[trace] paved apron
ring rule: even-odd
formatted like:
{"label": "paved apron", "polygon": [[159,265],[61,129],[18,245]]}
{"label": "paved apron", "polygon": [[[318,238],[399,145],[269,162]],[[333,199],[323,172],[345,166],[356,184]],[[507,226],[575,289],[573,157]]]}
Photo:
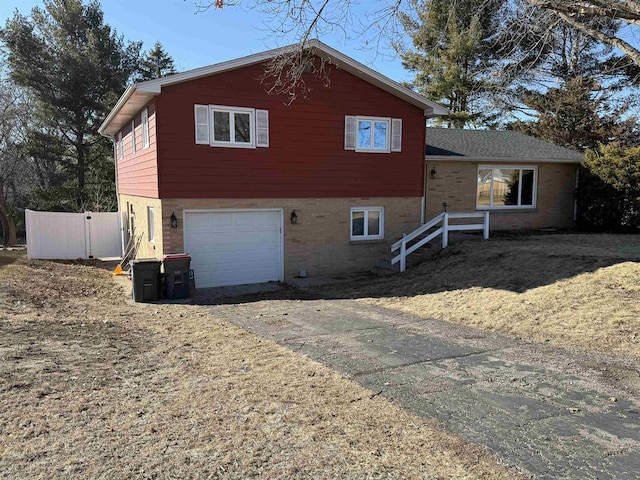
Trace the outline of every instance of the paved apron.
{"label": "paved apron", "polygon": [[631,398],[614,398],[605,386],[578,375],[565,373],[566,369],[544,357],[549,353],[514,340],[350,300],[311,300],[307,301],[274,301],[210,307],[214,314],[267,338],[271,338],[328,366],[351,376],[354,381],[399,404],[412,413],[438,419],[444,428],[488,449],[506,463],[540,479],[640,479],[640,400]]}

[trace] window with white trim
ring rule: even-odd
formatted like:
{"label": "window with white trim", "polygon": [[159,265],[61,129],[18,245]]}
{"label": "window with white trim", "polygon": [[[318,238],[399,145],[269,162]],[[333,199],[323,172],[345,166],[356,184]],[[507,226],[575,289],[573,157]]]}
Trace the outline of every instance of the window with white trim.
{"label": "window with white trim", "polygon": [[154,207],[150,206],[147,207],[148,227],[148,241],[153,243],[155,240],[155,224],[154,211]]}
{"label": "window with white trim", "polygon": [[136,152],[136,143],[135,124],[135,120],[132,120],[131,125],[131,138],[132,150],[132,154],[135,154]]}
{"label": "window with white trim", "polygon": [[195,125],[195,144],[205,144],[214,147],[225,147],[246,148],[269,147],[269,115],[267,110],[259,110],[254,108],[211,105],[194,105]]}
{"label": "window with white trim", "polygon": [[350,240],[372,240],[384,238],[384,207],[352,207],[350,215]]}
{"label": "window with white trim", "polygon": [[493,209],[526,208],[532,208],[536,207],[537,187],[537,167],[509,166],[488,166],[480,165],[478,169],[477,184],[476,207],[480,210]]}
{"label": "window with white trim", "polygon": [[233,108],[217,106],[210,107],[211,115],[212,132],[211,145],[227,146],[248,147],[254,146],[254,109],[244,108]]}
{"label": "window with white trim", "polygon": [[141,120],[142,142],[142,149],[149,148],[150,144],[149,123],[148,110],[146,107],[141,114]]}
{"label": "window with white trim", "polygon": [[356,151],[390,152],[390,118],[356,117]]}
{"label": "window with white trim", "polygon": [[116,148],[116,155],[118,159],[122,159],[124,155],[123,145],[123,141],[122,132],[119,132],[117,137]]}
{"label": "window with white trim", "polygon": [[357,152],[368,152],[379,153],[400,152],[402,141],[402,119],[394,119],[386,117],[354,116],[345,116],[345,150],[354,150]]}

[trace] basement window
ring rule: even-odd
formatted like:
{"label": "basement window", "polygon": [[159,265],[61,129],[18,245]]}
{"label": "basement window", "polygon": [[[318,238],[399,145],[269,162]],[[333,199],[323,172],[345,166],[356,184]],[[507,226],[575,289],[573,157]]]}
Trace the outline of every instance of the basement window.
{"label": "basement window", "polygon": [[496,209],[535,208],[537,193],[537,167],[505,166],[478,166],[476,206],[478,210]]}
{"label": "basement window", "polygon": [[384,207],[351,207],[351,227],[350,240],[372,240],[384,238]]}

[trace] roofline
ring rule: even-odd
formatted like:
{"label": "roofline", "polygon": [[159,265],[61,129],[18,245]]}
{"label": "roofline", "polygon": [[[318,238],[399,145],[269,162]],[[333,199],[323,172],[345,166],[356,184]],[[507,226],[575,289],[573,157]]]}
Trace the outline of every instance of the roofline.
{"label": "roofline", "polygon": [[433,160],[449,162],[461,162],[465,161],[470,162],[505,163],[513,162],[532,163],[558,163],[581,164],[584,159],[572,159],[550,158],[517,157],[477,157],[455,156],[433,155],[425,155],[425,160]]}
{"label": "roofline", "polygon": [[136,89],[135,85],[128,86],[106,118],[98,129],[98,133],[101,135],[106,136],[104,132],[113,119],[126,103],[133,94]]}
{"label": "roofline", "polygon": [[[299,47],[300,43],[287,46],[187,71],[156,79],[146,81],[131,85],[127,88],[98,130],[101,135],[112,137],[116,132],[110,132],[108,128],[110,124],[134,93],[139,92],[150,98],[161,93],[162,87],[168,86],[223,72],[245,67],[271,59]],[[306,43],[305,48],[312,48],[317,50],[335,64],[375,85],[386,87],[388,92],[424,110],[424,115],[428,118],[450,114],[449,110],[437,103],[427,99],[421,95],[344,54],[315,39],[311,39]]]}

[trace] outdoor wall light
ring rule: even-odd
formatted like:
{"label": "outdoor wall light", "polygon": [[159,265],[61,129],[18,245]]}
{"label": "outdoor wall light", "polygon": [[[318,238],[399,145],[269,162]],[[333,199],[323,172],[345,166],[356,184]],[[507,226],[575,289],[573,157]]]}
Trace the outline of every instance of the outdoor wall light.
{"label": "outdoor wall light", "polygon": [[436,179],[437,177],[437,172],[435,168],[432,168],[430,172],[431,177],[432,179]]}
{"label": "outdoor wall light", "polygon": [[290,223],[293,224],[297,224],[297,220],[298,218],[296,213],[294,209],[291,213],[290,218]]}
{"label": "outdoor wall light", "polygon": [[443,202],[442,204],[444,212],[447,212],[447,202]]}
{"label": "outdoor wall light", "polygon": [[170,227],[173,228],[177,228],[178,224],[177,219],[173,211],[172,214],[170,218]]}

